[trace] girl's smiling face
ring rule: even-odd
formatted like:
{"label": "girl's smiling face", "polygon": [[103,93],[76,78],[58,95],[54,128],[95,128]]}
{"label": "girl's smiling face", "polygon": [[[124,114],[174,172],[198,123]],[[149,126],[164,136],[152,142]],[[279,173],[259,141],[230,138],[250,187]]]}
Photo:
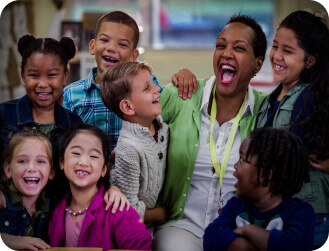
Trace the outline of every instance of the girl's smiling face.
{"label": "girl's smiling face", "polygon": [[276,82],[280,82],[284,85],[288,86],[289,85],[293,86],[295,84],[300,80],[301,74],[306,67],[307,56],[304,50],[299,46],[298,41],[296,37],[294,32],[290,29],[289,29],[283,27],[278,29],[276,33],[273,41],[273,45],[269,55],[275,80]]}
{"label": "girl's smiling face", "polygon": [[22,72],[21,76],[23,80],[27,95],[31,101],[33,108],[49,108],[54,107],[56,101],[58,101],[62,93],[63,87],[69,75],[69,71],[64,72],[65,70],[64,64],[62,65],[59,57],[53,54],[47,54],[35,52],[27,60],[24,68],[24,72]]}
{"label": "girl's smiling face", "polygon": [[19,191],[23,203],[28,204],[27,200],[36,200],[39,196],[42,190],[46,186],[48,179],[53,177],[54,175],[51,170],[51,163],[50,163],[47,149],[44,143],[37,139],[29,139],[18,145],[14,150],[13,156],[11,163],[5,163],[4,168],[7,177],[12,179],[16,189]]}
{"label": "girl's smiling face", "polygon": [[80,130],[76,135],[71,141],[68,145],[66,149],[64,154],[64,158],[61,162],[61,168],[64,172],[70,183],[71,189],[74,188],[82,189],[89,188],[96,188],[97,183],[100,178],[105,176],[107,169],[105,165],[105,161],[102,148],[102,143],[100,139],[93,134],[85,130]]}

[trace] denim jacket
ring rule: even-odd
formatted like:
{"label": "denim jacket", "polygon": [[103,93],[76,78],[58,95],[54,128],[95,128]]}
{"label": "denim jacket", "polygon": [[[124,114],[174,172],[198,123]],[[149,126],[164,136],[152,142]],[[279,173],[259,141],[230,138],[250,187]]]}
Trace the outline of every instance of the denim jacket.
{"label": "denim jacket", "polygon": [[[31,222],[31,217],[29,213],[23,206],[17,194],[11,191],[7,193],[3,192],[6,200],[7,208],[0,209],[0,233],[5,233],[17,236],[28,236],[37,237],[42,239],[48,243],[48,234],[49,211],[49,200],[44,198],[38,199],[37,204],[37,211],[34,218]],[[33,225],[28,223],[33,222]]]}
{"label": "denim jacket", "polygon": [[[3,152],[7,147],[10,140],[16,132],[21,131],[24,127],[33,128],[39,128],[39,126],[33,119],[31,109],[31,104],[27,94],[21,98],[5,102],[0,104],[0,131],[1,135],[0,140],[0,163],[2,167],[3,161]],[[81,118],[76,114],[64,108],[57,102],[55,104],[55,117],[56,125],[54,129],[50,132],[50,140],[52,144],[53,148],[53,155],[54,165],[59,174],[59,164],[58,147],[60,136],[64,133],[70,128],[77,124],[82,122]],[[60,175],[56,174],[56,181],[63,180],[64,173]],[[68,192],[67,185],[63,191],[60,191],[60,196],[64,195]],[[3,174],[3,170],[1,170],[2,176]],[[61,185],[58,188],[62,189]]]}

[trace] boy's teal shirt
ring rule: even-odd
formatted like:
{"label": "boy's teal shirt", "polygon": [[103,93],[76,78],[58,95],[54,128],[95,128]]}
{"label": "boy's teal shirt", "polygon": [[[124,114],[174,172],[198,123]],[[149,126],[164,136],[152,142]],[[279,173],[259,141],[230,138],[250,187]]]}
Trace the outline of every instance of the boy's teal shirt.
{"label": "boy's teal shirt", "polygon": [[[210,79],[198,80],[198,85],[197,92],[193,94],[191,99],[184,100],[178,96],[178,88],[170,84],[164,89],[160,97],[160,101],[162,109],[162,117],[169,127],[170,135],[168,150],[167,168],[165,181],[163,190],[159,198],[159,203],[167,207],[168,221],[177,221],[182,217],[190,186],[195,163],[199,149],[200,138],[201,120],[202,115],[200,109],[202,95],[205,83]],[[247,137],[251,131],[255,126],[256,118],[259,107],[261,103],[267,94],[253,90],[255,99],[254,104],[254,116],[250,111],[241,118],[240,123],[241,140]]]}

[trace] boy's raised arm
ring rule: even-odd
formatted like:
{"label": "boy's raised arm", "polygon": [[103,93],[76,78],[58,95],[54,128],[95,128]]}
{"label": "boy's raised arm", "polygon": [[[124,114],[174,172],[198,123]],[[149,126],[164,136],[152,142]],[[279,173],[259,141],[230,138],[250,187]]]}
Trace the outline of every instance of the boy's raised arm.
{"label": "boy's raised arm", "polygon": [[195,93],[197,89],[197,79],[195,75],[188,69],[184,68],[180,68],[172,77],[172,83],[179,88],[179,96],[185,100],[187,97],[190,98],[192,97],[192,93]]}

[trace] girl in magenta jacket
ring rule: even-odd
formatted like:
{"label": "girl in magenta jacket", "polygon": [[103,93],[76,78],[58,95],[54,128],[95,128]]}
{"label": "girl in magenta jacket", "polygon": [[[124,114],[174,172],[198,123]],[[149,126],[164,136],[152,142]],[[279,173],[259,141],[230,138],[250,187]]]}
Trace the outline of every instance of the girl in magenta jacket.
{"label": "girl in magenta jacket", "polygon": [[70,193],[57,204],[50,220],[49,227],[49,240],[51,246],[82,247],[100,247],[104,250],[117,249],[151,250],[152,237],[150,231],[146,229],[144,224],[137,213],[133,208],[112,214],[111,210],[105,211],[106,204],[103,200],[104,191],[107,187],[109,179],[109,172],[107,164],[110,155],[110,151],[106,136],[99,128],[85,124],[69,131],[63,139],[60,149],[60,169],[63,170],[70,184]]}

